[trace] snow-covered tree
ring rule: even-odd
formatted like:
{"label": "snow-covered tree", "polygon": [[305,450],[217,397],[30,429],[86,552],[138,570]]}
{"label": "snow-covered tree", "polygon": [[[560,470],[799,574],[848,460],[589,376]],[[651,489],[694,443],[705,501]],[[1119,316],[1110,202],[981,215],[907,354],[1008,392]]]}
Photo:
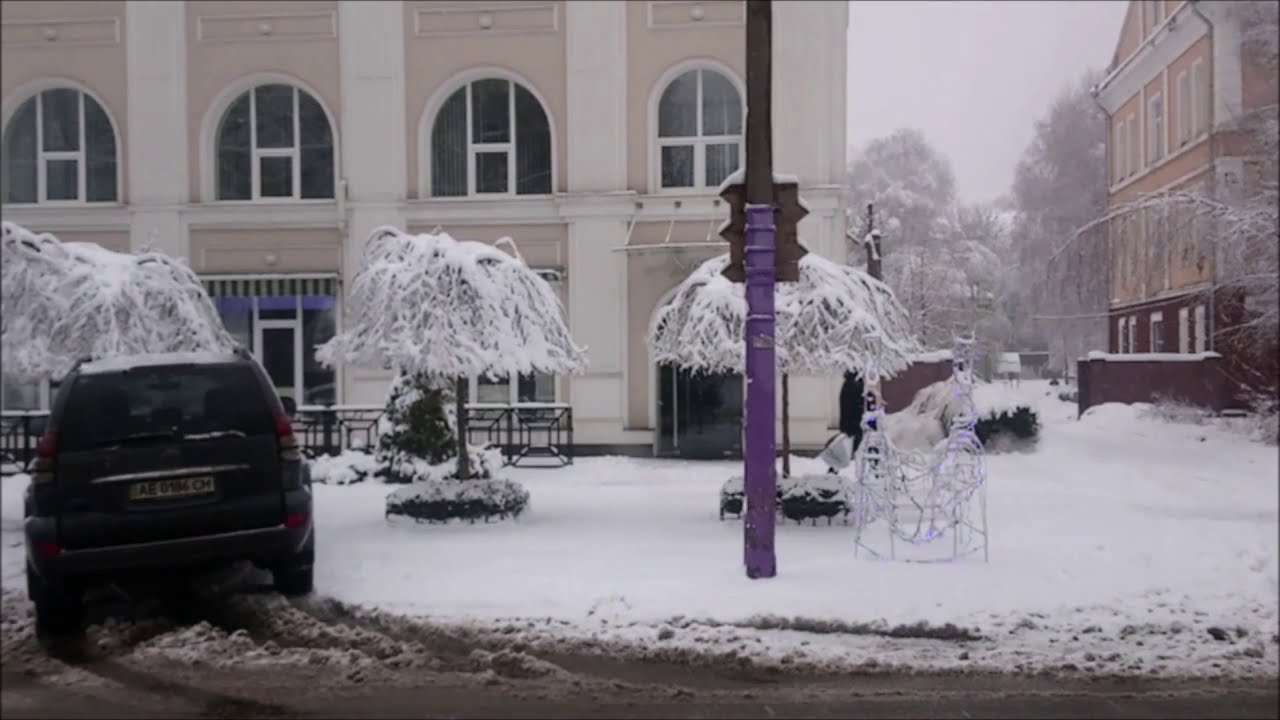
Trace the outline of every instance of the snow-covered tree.
{"label": "snow-covered tree", "polygon": [[953,270],[953,287],[963,288],[964,294],[941,298],[942,303],[932,315],[936,326],[935,336],[950,327],[953,335],[971,335],[975,340],[975,367],[990,377],[999,353],[1010,349],[1014,344],[1011,314],[1013,307],[1013,272],[1016,268],[1014,251],[1010,243],[1011,220],[1008,213],[999,213],[991,204],[956,205],[949,214],[951,234],[938,259],[945,261]]}
{"label": "snow-covered tree", "polygon": [[1003,271],[1007,264],[1007,229],[993,208],[957,202],[954,177],[948,160],[916,129],[902,129],[868,144],[850,165],[847,197],[852,212],[851,225],[858,228],[850,252],[850,263],[861,265],[864,257],[865,208],[872,203],[883,252],[882,275],[909,313],[914,332],[927,347],[949,348],[957,333],[977,332],[985,351],[1005,341],[1004,322],[996,320],[1003,307]]}
{"label": "snow-covered tree", "polygon": [[115,253],[92,243],[62,242],[50,234],[37,234],[11,222],[4,222],[0,288],[0,332],[4,372],[16,378],[30,380],[63,377],[79,360],[152,353],[194,351],[228,351],[234,346],[200,280],[185,262],[154,251],[132,254]]}
{"label": "snow-covered tree", "polygon": [[921,131],[913,128],[903,128],[886,137],[873,140],[859,152],[849,166],[848,179],[848,206],[862,211],[868,203],[873,203],[880,218],[883,232],[897,236],[899,246],[909,246],[927,243],[932,237],[933,224],[955,203],[955,180],[949,161],[931,145]]}
{"label": "snow-covered tree", "polygon": [[[890,378],[908,366],[908,355],[918,349],[907,314],[888,286],[858,269],[830,261],[812,252],[799,260],[799,282],[775,285],[775,346],[777,370],[783,374],[828,374],[865,370],[876,353],[881,374]],[[727,254],[706,261],[681,283],[671,301],[657,312],[648,336],[656,362],[678,365],[695,371],[744,373],[745,367],[745,329],[747,310],[744,284],[730,282],[722,273],[730,261]],[[784,475],[789,454],[789,432],[784,423]],[[882,346],[877,352],[867,336],[877,335]]]}
{"label": "snow-covered tree", "polygon": [[1058,95],[1043,118],[1036,122],[1033,138],[1016,167],[1012,196],[1015,212],[1010,236],[1013,255],[1010,319],[1018,345],[1048,347],[1056,363],[1065,368],[1072,359],[1105,345],[1107,308],[1110,298],[1109,276],[1110,257],[1105,247],[1079,247],[1066,254],[1059,253],[1079,227],[1097,216],[1107,207],[1106,117],[1090,92],[1100,75],[1092,69]]}
{"label": "snow-covered tree", "polygon": [[[955,307],[965,306],[973,289],[957,266],[949,242],[954,234],[952,214],[956,203],[954,174],[946,157],[935,149],[919,130],[906,128],[872,141],[858,153],[848,169],[848,206],[861,214],[869,203],[874,206],[876,224],[881,236],[883,278],[908,312],[914,333],[928,346],[949,347],[956,330],[952,325]],[[866,253],[860,245],[850,248],[850,261],[859,264]],[[850,223],[858,225],[863,216],[855,216]]]}
{"label": "snow-covered tree", "polygon": [[375,369],[392,367],[401,372],[453,383],[457,416],[458,478],[471,478],[465,432],[467,384],[470,377],[577,372],[585,368],[585,352],[574,344],[563,318],[561,304],[551,287],[521,260],[494,246],[456,240],[446,234],[408,235],[394,228],[380,227],[371,234],[347,304],[346,329],[317,350],[316,359],[331,366],[340,362]]}

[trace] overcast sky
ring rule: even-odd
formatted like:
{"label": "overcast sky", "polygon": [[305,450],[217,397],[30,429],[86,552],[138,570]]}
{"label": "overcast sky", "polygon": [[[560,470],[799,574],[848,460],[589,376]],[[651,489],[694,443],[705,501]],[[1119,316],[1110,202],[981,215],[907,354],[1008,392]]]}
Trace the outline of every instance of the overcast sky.
{"label": "overcast sky", "polygon": [[919,128],[936,148],[950,159],[962,201],[988,201],[1008,192],[1017,160],[1031,140],[1034,122],[1044,114],[1055,95],[1090,67],[1105,68],[1113,52],[1127,4],[1121,0],[1086,1],[932,2],[854,0],[851,4],[849,22],[849,78],[848,139],[851,150],[906,125]]}

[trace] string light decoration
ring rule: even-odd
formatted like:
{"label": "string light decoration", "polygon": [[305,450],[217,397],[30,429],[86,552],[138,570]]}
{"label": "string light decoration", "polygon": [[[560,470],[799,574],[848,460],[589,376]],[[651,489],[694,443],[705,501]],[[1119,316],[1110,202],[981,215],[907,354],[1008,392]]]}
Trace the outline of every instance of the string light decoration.
{"label": "string light decoration", "polygon": [[[857,473],[851,517],[855,532],[855,554],[863,549],[876,559],[898,560],[900,545],[913,556],[901,559],[918,562],[949,561],[981,552],[985,562],[988,558],[986,504],[986,467],[984,450],[975,430],[978,414],[973,395],[973,337],[957,338],[952,355],[952,375],[949,382],[956,401],[956,411],[950,416],[948,437],[930,452],[904,451],[895,447],[885,430],[885,408],[880,386],[881,378],[875,351],[864,375],[865,407],[863,418],[863,440],[855,460]],[[873,533],[878,536],[882,527],[888,547],[873,545]],[[868,338],[873,348],[879,347],[878,338]]]}

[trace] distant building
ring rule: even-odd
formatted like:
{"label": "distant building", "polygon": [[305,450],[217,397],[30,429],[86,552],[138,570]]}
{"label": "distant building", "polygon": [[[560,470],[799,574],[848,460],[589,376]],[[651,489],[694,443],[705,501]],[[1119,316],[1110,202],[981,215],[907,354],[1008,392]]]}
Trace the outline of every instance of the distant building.
{"label": "distant building", "polygon": [[[1245,176],[1241,137],[1230,130],[1232,121],[1249,111],[1277,103],[1277,81],[1242,52],[1238,3],[1173,0],[1131,0],[1115,52],[1096,96],[1109,117],[1108,152],[1111,208],[1117,208],[1154,192],[1222,187]],[[1195,242],[1206,227],[1187,215],[1150,211],[1111,224],[1111,298],[1109,312],[1109,351],[1115,353],[1189,353],[1216,350],[1215,331],[1236,320],[1213,291],[1218,270],[1213,250]]]}

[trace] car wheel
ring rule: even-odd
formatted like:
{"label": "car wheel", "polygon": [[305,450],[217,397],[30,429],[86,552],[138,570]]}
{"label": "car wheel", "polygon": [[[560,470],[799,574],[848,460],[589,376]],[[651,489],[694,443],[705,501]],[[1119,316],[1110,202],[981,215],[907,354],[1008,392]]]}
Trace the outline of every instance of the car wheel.
{"label": "car wheel", "polygon": [[80,631],[83,614],[83,597],[81,592],[74,588],[63,584],[43,581],[28,564],[27,571],[28,594],[35,607],[35,620],[37,635],[43,638],[65,637],[76,634]]}
{"label": "car wheel", "polygon": [[276,591],[288,597],[300,596],[310,594],[314,589],[313,572],[313,567],[309,565],[304,567],[278,568],[273,571],[273,584]]}

